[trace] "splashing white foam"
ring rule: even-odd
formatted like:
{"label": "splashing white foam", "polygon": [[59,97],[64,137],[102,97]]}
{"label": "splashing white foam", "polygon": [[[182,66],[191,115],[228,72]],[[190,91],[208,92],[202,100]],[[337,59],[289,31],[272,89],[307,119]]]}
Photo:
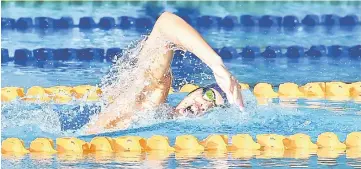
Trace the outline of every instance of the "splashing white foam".
{"label": "splashing white foam", "polygon": [[2,125],[1,130],[3,134],[8,137],[19,137],[24,139],[26,138],[36,136],[34,135],[53,137],[61,133],[61,125],[59,120],[58,115],[50,104],[39,104],[25,103],[21,101],[16,101],[6,104],[2,104],[2,108],[1,121]]}
{"label": "splashing white foam", "polygon": [[[131,120],[138,124],[145,124],[145,121],[139,119],[147,119],[147,124],[153,124],[152,119],[156,119],[156,114],[149,112],[156,112],[157,111],[150,110],[139,111],[138,99],[140,94],[144,94],[144,88],[152,83],[151,77],[146,76],[147,73],[154,64],[160,63],[161,56],[165,54],[170,50],[176,50],[181,49],[176,47],[162,37],[157,38],[157,43],[145,45],[147,37],[133,44],[129,45],[128,49],[123,52],[121,57],[119,57],[115,60],[115,64],[111,66],[109,73],[101,80],[102,100],[103,105],[100,113],[110,113],[117,117],[128,113],[134,114]],[[94,124],[98,119],[99,114],[95,114],[91,119],[90,124]],[[158,112],[169,111],[169,109],[157,109]],[[157,103],[147,103],[154,107],[158,107]],[[143,117],[147,115],[147,118]]]}

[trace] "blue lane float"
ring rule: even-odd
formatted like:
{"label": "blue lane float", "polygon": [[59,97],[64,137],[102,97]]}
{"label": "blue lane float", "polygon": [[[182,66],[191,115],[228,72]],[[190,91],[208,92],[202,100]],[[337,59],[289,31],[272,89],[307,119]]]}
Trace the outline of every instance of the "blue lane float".
{"label": "blue lane float", "polygon": [[243,15],[241,16],[240,17],[240,22],[242,26],[251,27],[257,26],[258,24],[258,17],[250,15]]}
{"label": "blue lane float", "polygon": [[9,18],[1,18],[1,29],[14,29],[15,27],[15,19]]}
{"label": "blue lane float", "polygon": [[333,46],[328,46],[327,48],[328,56],[335,57],[339,57],[345,55],[346,52],[345,51],[346,47],[338,45],[331,45]]}
{"label": "blue lane float", "polygon": [[150,17],[139,17],[141,18],[136,18],[135,21],[135,25],[136,29],[140,30],[144,30],[151,29],[153,26],[155,22],[154,19],[153,19]]}
{"label": "blue lane float", "polygon": [[55,50],[48,48],[41,48],[33,50],[33,55],[36,60],[36,61],[41,62],[45,61],[54,60],[54,53],[53,51]]}
{"label": "blue lane float", "polygon": [[304,48],[300,46],[292,46],[288,47],[286,52],[285,54],[287,57],[296,59],[300,57],[304,56]]}
{"label": "blue lane float", "polygon": [[19,30],[25,30],[33,27],[33,22],[32,18],[28,17],[21,17],[16,21],[15,26],[15,28]]}
{"label": "blue lane float", "polygon": [[282,56],[282,52],[281,47],[277,46],[267,46],[265,50],[261,53],[262,56],[266,58],[275,58],[280,57]]}
{"label": "blue lane float", "polygon": [[135,19],[134,17],[122,16],[120,17],[118,17],[118,28],[123,29],[130,29],[135,23]]}
{"label": "blue lane float", "polygon": [[77,54],[77,59],[81,61],[87,61],[98,60],[102,60],[104,57],[104,51],[106,50],[99,48],[86,48],[82,49],[78,49]]}
{"label": "blue lane float", "polygon": [[10,59],[8,49],[2,48],[1,49],[1,63],[5,63],[9,61]]}
{"label": "blue lane float", "polygon": [[263,28],[266,28],[277,27],[281,26],[282,18],[283,17],[269,15],[266,15],[262,16],[259,20],[259,26]]}
{"label": "blue lane float", "polygon": [[289,16],[285,16],[283,19],[282,25],[285,27],[290,28],[294,28],[298,26],[300,26],[300,22],[298,18],[296,16],[290,15]]}
{"label": "blue lane float", "polygon": [[[202,16],[196,16],[184,13],[177,13],[179,16],[192,25],[202,28],[212,28],[216,27],[229,28],[233,28],[238,26],[245,27],[253,27],[257,26],[263,28],[281,27],[290,28],[294,28],[298,26],[312,27],[319,26],[333,27],[338,26],[351,27],[360,25],[360,21],[357,15],[351,14],[341,17],[339,15],[331,14],[326,14],[321,16],[310,14],[307,15],[303,18],[299,18],[293,15],[278,16],[268,15],[258,16],[248,15],[234,16],[230,15],[223,17],[206,15]],[[134,27],[138,29],[150,29],[154,25],[156,17],[145,16],[136,18],[128,16],[121,16],[116,18],[110,17],[102,17],[98,23],[95,22],[93,17],[86,16],[79,19],[79,25],[74,25],[74,20],[70,17],[62,17],[58,19],[49,17],[38,17],[34,18],[34,27],[33,24],[33,19],[28,17],[21,17],[17,20],[10,18],[2,17],[2,29],[15,29],[24,30],[33,27],[39,29],[46,29],[50,28],[59,29],[64,29],[78,27],[81,29],[93,29],[98,28],[106,30],[113,28],[128,29]]]}
{"label": "blue lane float", "polygon": [[53,28],[54,26],[54,19],[49,17],[35,17],[35,21],[34,19],[35,25],[36,27],[42,29],[46,29]]}
{"label": "blue lane float", "polygon": [[206,28],[217,27],[219,26],[222,18],[220,17],[215,16],[211,16],[205,15],[207,16],[202,16],[197,19],[197,26],[202,28]]}
{"label": "blue lane float", "polygon": [[347,15],[341,18],[340,19],[340,25],[343,26],[356,26],[359,22],[358,17],[355,15]]}
{"label": "blue lane float", "polygon": [[219,52],[218,52],[222,59],[230,59],[239,57],[239,54],[238,54],[236,49],[232,47],[224,47],[220,49]]}
{"label": "blue lane float", "polygon": [[77,54],[77,50],[72,48],[63,48],[59,49],[56,49],[52,52],[54,52],[54,60],[58,61],[62,61],[73,60],[75,59]]}
{"label": "blue lane float", "polygon": [[116,27],[116,23],[114,18],[110,17],[102,17],[99,22],[98,25],[99,28],[104,30],[108,30],[113,28]]}
{"label": "blue lane float", "polygon": [[311,57],[318,58],[322,56],[326,55],[326,46],[322,45],[314,45],[310,47],[310,49],[305,52],[306,55]]}
{"label": "blue lane float", "polygon": [[320,24],[320,21],[319,16],[311,14],[308,14],[310,15],[306,15],[302,20],[301,23],[306,26],[309,27],[314,27]]}
{"label": "blue lane float", "polygon": [[339,25],[340,21],[340,17],[338,15],[330,14],[325,14],[327,15],[323,15],[322,18],[322,24],[326,26],[332,27],[333,26]]}
{"label": "blue lane float", "polygon": [[250,59],[254,59],[256,56],[260,54],[260,48],[256,46],[247,46],[243,48],[241,53],[240,55],[244,58]]}
{"label": "blue lane float", "polygon": [[[252,60],[259,56],[266,58],[278,58],[284,56],[292,59],[296,59],[301,57],[316,58],[327,56],[336,58],[339,57],[361,58],[361,45],[350,46],[350,47],[338,45],[324,46],[326,45],[314,45],[307,48],[295,45],[295,46],[284,47],[278,46],[268,46],[262,49],[257,46],[246,46],[242,48],[237,48],[230,46],[223,47],[218,49],[216,48],[212,48],[225,60],[234,59],[239,57]],[[67,61],[71,60],[88,61],[105,61],[110,62],[117,58],[122,57],[123,49],[119,48],[109,48],[105,49],[99,48],[81,48],[83,49],[65,48],[54,49],[48,48],[41,48],[32,50],[26,49],[16,49],[12,58],[9,54],[8,49],[2,47],[1,53],[2,63],[13,61],[17,64],[24,65],[29,61],[35,61],[39,62],[55,60],[56,61]],[[175,59],[182,52],[175,52]],[[189,56],[193,55],[188,52],[185,56]],[[283,48],[286,51],[283,53]]]}
{"label": "blue lane float", "polygon": [[357,58],[355,57],[361,58],[361,45],[357,45],[353,46],[348,49],[348,53],[350,57],[352,57]]}
{"label": "blue lane float", "polygon": [[74,26],[74,22],[72,18],[70,17],[61,17],[60,19],[54,20],[54,22],[55,28],[62,29],[66,29],[73,28]]}
{"label": "blue lane float", "polygon": [[92,17],[82,17],[81,19],[80,17],[79,24],[80,25],[78,25],[80,29],[92,29],[97,27],[97,25]]}
{"label": "blue lane float", "polygon": [[235,16],[229,15],[225,17],[221,20],[220,26],[221,24],[221,27],[228,29],[231,29],[237,26],[238,26],[239,22],[237,17]]}
{"label": "blue lane float", "polygon": [[28,61],[32,59],[33,57],[32,51],[31,51],[27,49],[17,49],[16,51],[15,49],[14,58],[14,63],[20,65],[26,65]]}

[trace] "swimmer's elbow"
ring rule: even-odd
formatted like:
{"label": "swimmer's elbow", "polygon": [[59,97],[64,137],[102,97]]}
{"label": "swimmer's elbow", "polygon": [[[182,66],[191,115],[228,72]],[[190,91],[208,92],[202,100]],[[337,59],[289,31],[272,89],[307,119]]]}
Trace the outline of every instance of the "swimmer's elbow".
{"label": "swimmer's elbow", "polygon": [[182,20],[181,18],[174,14],[170,12],[163,12],[159,17],[156,22],[155,24],[155,28],[162,28],[170,26],[175,24],[181,20]]}
{"label": "swimmer's elbow", "polygon": [[158,21],[169,20],[172,18],[173,18],[177,15],[172,14],[174,13],[168,12],[164,11],[166,12],[164,12],[159,16]]}

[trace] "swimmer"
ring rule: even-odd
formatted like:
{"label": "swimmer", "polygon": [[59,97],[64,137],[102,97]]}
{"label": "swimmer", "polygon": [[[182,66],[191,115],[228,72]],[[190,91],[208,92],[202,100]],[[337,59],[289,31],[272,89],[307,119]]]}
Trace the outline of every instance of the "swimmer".
{"label": "swimmer", "polygon": [[[155,45],[159,43],[159,39],[164,38],[173,45],[180,47],[195,54],[201,60],[212,70],[217,84],[213,84],[205,87],[201,87],[188,94],[174,109],[171,113],[171,117],[188,116],[202,116],[209,110],[214,107],[224,105],[227,103],[237,105],[242,111],[244,108],[240,86],[237,80],[226,68],[221,58],[207,43],[198,32],[181,18],[169,12],[164,12],[157,20],[150,34],[145,41],[139,55],[150,55],[144,52],[151,48],[156,49]],[[132,113],[145,109],[153,108],[165,103],[170,89],[172,80],[171,67],[171,63],[173,59],[173,50],[169,50],[169,44],[163,48],[164,52],[160,55],[155,54],[160,52],[152,52],[152,56],[146,57],[155,57],[158,61],[151,63],[143,78],[146,79],[152,79],[150,84],[142,86],[143,90],[137,96],[136,103],[130,103],[136,105],[135,109],[130,111],[128,107],[117,107],[122,113],[117,113],[110,111],[101,112],[93,123],[88,125],[86,130],[88,134],[93,134],[101,132],[121,130],[126,129],[131,124]],[[108,106],[116,107],[116,104],[111,104]],[[122,96],[123,101],[127,96]]]}

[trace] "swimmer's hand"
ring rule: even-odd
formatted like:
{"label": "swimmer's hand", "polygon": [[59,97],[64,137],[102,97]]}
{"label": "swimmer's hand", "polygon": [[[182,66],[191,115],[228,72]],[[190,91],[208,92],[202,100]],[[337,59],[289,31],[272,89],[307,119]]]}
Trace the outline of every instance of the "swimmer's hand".
{"label": "swimmer's hand", "polygon": [[240,110],[243,111],[244,111],[244,106],[243,99],[241,93],[241,89],[239,84],[236,78],[226,69],[224,65],[217,65],[212,69],[215,77],[216,81],[222,90],[226,93],[228,101],[230,104],[234,104],[238,106],[239,106]]}

